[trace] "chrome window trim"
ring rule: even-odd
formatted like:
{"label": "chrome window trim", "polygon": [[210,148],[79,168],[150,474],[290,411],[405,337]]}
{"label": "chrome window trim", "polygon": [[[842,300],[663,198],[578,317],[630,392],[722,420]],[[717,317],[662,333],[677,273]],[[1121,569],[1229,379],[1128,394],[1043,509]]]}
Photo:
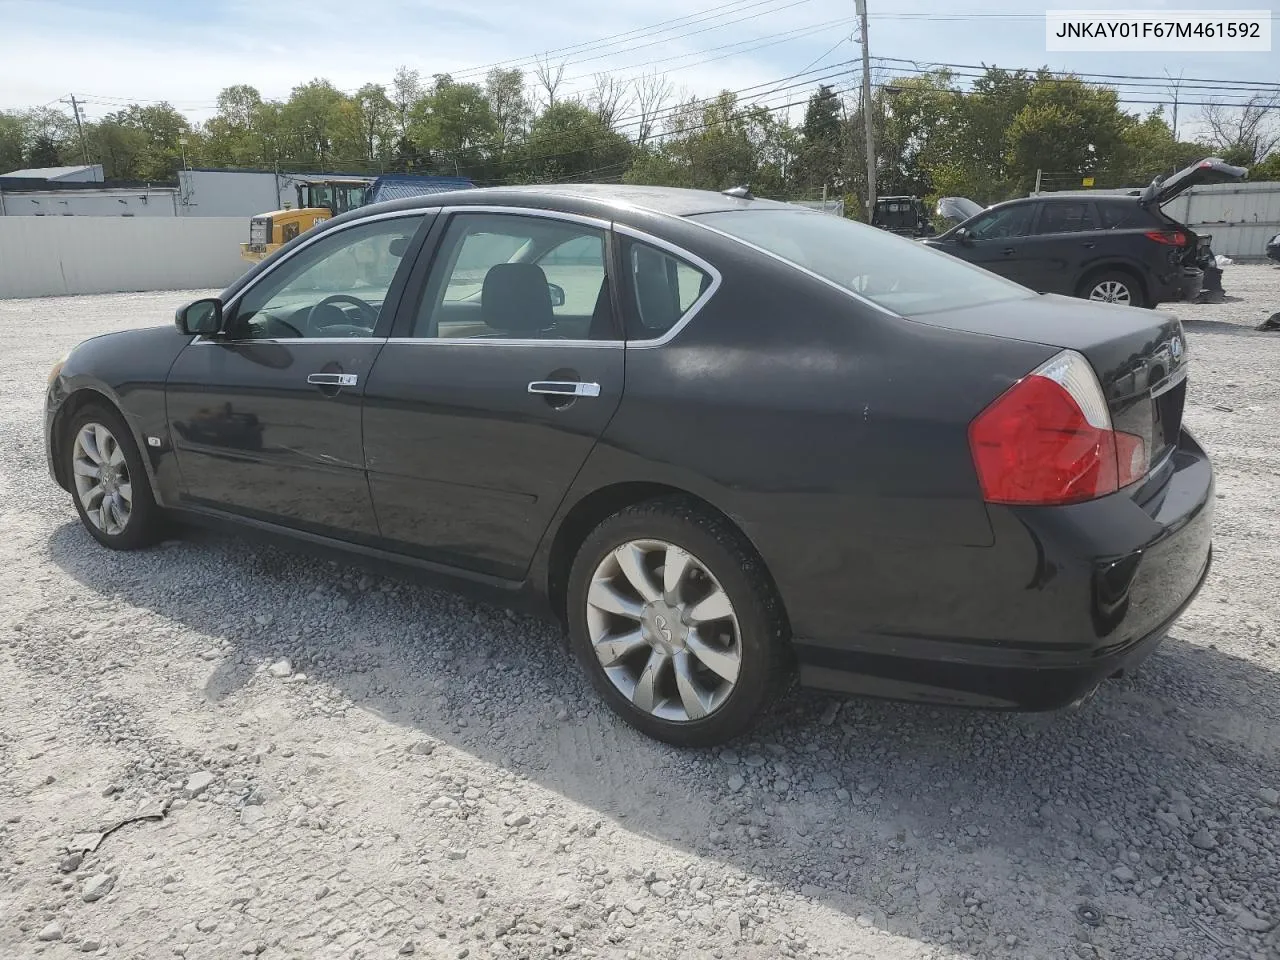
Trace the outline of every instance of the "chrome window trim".
{"label": "chrome window trim", "polygon": [[437,345],[485,345],[541,347],[612,348],[626,347],[627,342],[622,340],[554,339],[492,338],[471,338],[465,337],[441,338],[394,337],[386,341],[390,344]]}
{"label": "chrome window trim", "polygon": [[[582,214],[529,207],[488,204],[480,205],[456,204],[437,207],[424,207],[388,212],[358,219],[307,239],[286,257],[278,261],[249,283],[224,304],[224,310],[230,310],[250,291],[282,265],[290,262],[298,253],[327,236],[376,221],[412,217],[425,217],[433,212],[440,216],[467,213],[526,216],[557,220],[615,233],[663,251],[699,269],[711,277],[711,283],[673,326],[660,337],[641,340],[539,339],[517,338],[431,338],[399,337],[281,338],[241,340],[211,339],[198,335],[191,341],[191,345],[211,343],[222,344],[379,343],[424,344],[488,344],[506,346],[549,346],[601,348],[651,348],[665,345],[675,338],[707,304],[723,283],[722,273],[705,259],[678,245],[627,225]],[[713,228],[699,224],[712,232],[736,239]],[[776,258],[808,273],[804,268],[778,257]],[[687,218],[672,216],[675,221],[694,222]],[[837,284],[826,281],[838,289],[845,290]]]}
{"label": "chrome window trim", "polygon": [[506,215],[520,215],[548,219],[555,219],[596,228],[608,232],[613,226],[610,221],[586,215],[538,208],[489,204],[478,205],[457,204],[438,208],[443,216],[461,213],[480,213]]}
{"label": "chrome window trim", "polygon": [[[682,219],[703,229],[735,242],[786,265],[816,280],[885,315],[898,319],[905,319],[903,315],[891,310],[820,274],[796,262],[734,235],[702,222],[695,216]],[[826,215],[815,211],[813,215]]]}
{"label": "chrome window trim", "polygon": [[[432,344],[461,345],[466,344],[485,344],[502,346],[614,348],[626,346],[626,341],[620,340],[500,338],[459,338],[395,337],[388,339],[388,343],[423,345]],[[544,209],[501,205],[473,205],[459,204],[439,208],[442,216],[463,213],[528,216],[557,220],[576,225],[591,227],[607,234],[617,226],[609,221],[585,215]]]}
{"label": "chrome window trim", "polygon": [[624,224],[615,223],[614,229],[618,234],[663,251],[696,267],[711,277],[711,282],[671,328],[657,338],[627,341],[628,348],[651,348],[663,346],[676,337],[694,318],[722,285],[722,275],[716,267],[704,259],[675,244]]}
{"label": "chrome window trim", "polygon": [[207,339],[202,335],[196,335],[189,345],[212,344],[280,344],[289,345],[312,344],[335,344],[339,343],[354,344],[379,344],[386,343],[389,338],[381,337],[303,337],[248,339]]}

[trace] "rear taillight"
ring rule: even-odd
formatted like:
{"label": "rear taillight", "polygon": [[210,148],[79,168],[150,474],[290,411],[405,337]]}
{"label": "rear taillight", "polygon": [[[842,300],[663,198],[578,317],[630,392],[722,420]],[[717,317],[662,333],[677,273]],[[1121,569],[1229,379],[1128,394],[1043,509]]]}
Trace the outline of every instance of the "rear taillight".
{"label": "rear taillight", "polygon": [[1155,242],[1172,246],[1183,247],[1188,244],[1188,239],[1187,234],[1181,231],[1150,231],[1145,233],[1146,237]]}
{"label": "rear taillight", "polygon": [[1148,470],[1148,453],[1143,438],[1114,430],[1103,392],[1086,358],[1071,350],[1061,352],[996,398],[969,426],[969,441],[984,499],[991,503],[1052,505],[1079,502],[1107,495],[1142,478]]}

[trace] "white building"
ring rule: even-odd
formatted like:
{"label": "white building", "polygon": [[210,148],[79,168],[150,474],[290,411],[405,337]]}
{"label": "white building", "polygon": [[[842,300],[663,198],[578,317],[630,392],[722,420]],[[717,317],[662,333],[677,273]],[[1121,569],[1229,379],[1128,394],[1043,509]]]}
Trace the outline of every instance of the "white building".
{"label": "white building", "polygon": [[104,172],[102,164],[90,164],[92,165],[64,166],[26,169],[0,174],[0,178],[5,178],[42,180],[61,183],[82,182],[104,182]]}

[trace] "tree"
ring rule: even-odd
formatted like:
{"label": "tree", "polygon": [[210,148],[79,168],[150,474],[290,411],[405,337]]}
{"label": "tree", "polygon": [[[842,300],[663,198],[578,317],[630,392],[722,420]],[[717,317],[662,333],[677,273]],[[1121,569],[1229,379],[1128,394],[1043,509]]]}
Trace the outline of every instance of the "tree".
{"label": "tree", "polygon": [[556,102],[556,94],[563,81],[565,66],[563,62],[553,66],[548,58],[544,58],[536,62],[534,71],[535,76],[545,93],[544,107],[554,106]]}
{"label": "tree", "polygon": [[672,85],[666,77],[655,70],[638,78],[635,82],[635,96],[637,112],[637,131],[635,141],[638,147],[644,147],[653,133],[658,121],[673,93]]}
{"label": "tree", "polygon": [[795,170],[795,179],[798,186],[808,193],[820,192],[826,184],[834,188],[843,181],[844,138],[841,117],[841,103],[832,86],[824,84],[810,96],[801,128]]}
{"label": "tree", "polygon": [[405,66],[399,66],[393,78],[391,99],[395,113],[397,132],[401,138],[407,137],[411,112],[424,95],[420,74],[417,70],[412,70]]}
{"label": "tree", "polygon": [[346,101],[346,96],[325,79],[316,79],[308,83],[295,87],[283,108],[281,117],[290,159],[295,163],[322,170],[327,163],[350,159],[334,157],[333,142],[341,124],[342,106]]}
{"label": "tree", "polygon": [[600,179],[613,180],[621,176],[631,162],[633,149],[629,140],[612,129],[599,114],[585,105],[572,101],[561,100],[543,111],[531,124],[522,171],[525,176],[536,181],[555,181]]}
{"label": "tree", "polygon": [[107,179],[140,179],[140,161],[146,149],[145,135],[130,119],[125,109],[105,116],[86,130],[90,156],[103,165],[104,175]]}
{"label": "tree", "polygon": [[504,165],[510,145],[525,137],[532,114],[531,106],[525,90],[523,73],[519,69],[503,70],[496,67],[487,74],[484,91],[492,118],[492,140],[490,152],[495,176],[502,177],[506,172]]}
{"label": "tree", "polygon": [[35,168],[59,166],[62,158],[59,143],[46,133],[37,133],[28,152],[28,164]]}
{"label": "tree", "polygon": [[1060,78],[1041,70],[1032,86],[1025,105],[1013,117],[1005,136],[1009,177],[1021,191],[1028,191],[1035,185],[1037,169],[1072,174],[1089,174],[1113,165],[1121,156],[1124,132],[1133,119],[1119,110],[1116,90],[1084,84],[1075,77]]}
{"label": "tree", "polygon": [[20,115],[9,111],[0,111],[0,174],[22,168],[25,163],[25,127]]}
{"label": "tree", "polygon": [[483,148],[492,141],[495,130],[494,117],[482,88],[476,84],[455,82],[447,73],[435,76],[432,91],[415,105],[410,121],[409,138],[415,146],[430,156],[436,169],[444,172],[459,173],[478,169],[483,159]]}
{"label": "tree", "polygon": [[369,83],[362,86],[346,105],[348,115],[358,134],[360,156],[371,162],[389,157],[392,151],[396,134],[396,108],[382,85]]}
{"label": "tree", "polygon": [[1280,126],[1275,119],[1275,112],[1280,109],[1280,92],[1265,94],[1255,94],[1242,104],[1227,104],[1218,100],[1210,100],[1203,109],[1202,117],[1208,129],[1211,143],[1230,162],[1249,165],[1264,159],[1280,145]]}
{"label": "tree", "polygon": [[790,190],[790,169],[795,151],[795,134],[788,125],[763,107],[741,107],[732,91],[724,91],[710,101],[690,100],[674,110],[660,147],[645,149],[624,179],[632,183],[649,183],[717,190],[748,184],[754,191],[776,194]]}
{"label": "tree", "polygon": [[633,96],[627,83],[609,73],[596,73],[593,78],[593,87],[587,98],[586,103],[602,120],[611,129],[630,106]]}
{"label": "tree", "polygon": [[1204,144],[1177,141],[1158,108],[1142,120],[1130,124],[1123,133],[1121,151],[1115,166],[1098,186],[1114,186],[1145,185],[1158,176],[1165,176],[1184,168],[1209,153],[1211,148]]}
{"label": "tree", "polygon": [[1280,181],[1280,150],[1272,153],[1266,160],[1251,167],[1249,173],[1249,179],[1253,181]]}
{"label": "tree", "polygon": [[264,104],[257,88],[241,84],[225,88],[217,95],[217,114],[206,123],[204,148],[207,160],[218,165],[245,166],[264,162],[268,159],[262,148],[261,130]]}

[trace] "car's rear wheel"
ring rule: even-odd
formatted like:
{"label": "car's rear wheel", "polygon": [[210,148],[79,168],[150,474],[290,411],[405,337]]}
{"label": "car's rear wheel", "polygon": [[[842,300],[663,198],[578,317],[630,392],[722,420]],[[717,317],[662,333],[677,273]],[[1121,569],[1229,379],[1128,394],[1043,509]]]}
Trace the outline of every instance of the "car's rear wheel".
{"label": "car's rear wheel", "polygon": [[131,550],[153,543],[162,533],[161,511],[155,502],[140,454],[128,427],[116,411],[95,404],[78,412],[69,424],[63,449],[66,460],[66,475],[70,478],[75,506],[84,526],[93,537],[110,549]]}
{"label": "car's rear wheel", "polygon": [[1127,306],[1141,307],[1145,305],[1143,291],[1133,276],[1123,271],[1106,271],[1087,278],[1081,286],[1080,296],[1093,301],[1114,303]]}
{"label": "car's rear wheel", "polygon": [[686,500],[674,498],[646,502],[627,508],[604,521],[586,538],[572,566],[568,593],[570,641],[576,657],[604,699],[629,723],[654,738],[679,746],[709,746],[743,735],[765,711],[790,674],[784,616],[771,583],[759,559],[732,524]]}

